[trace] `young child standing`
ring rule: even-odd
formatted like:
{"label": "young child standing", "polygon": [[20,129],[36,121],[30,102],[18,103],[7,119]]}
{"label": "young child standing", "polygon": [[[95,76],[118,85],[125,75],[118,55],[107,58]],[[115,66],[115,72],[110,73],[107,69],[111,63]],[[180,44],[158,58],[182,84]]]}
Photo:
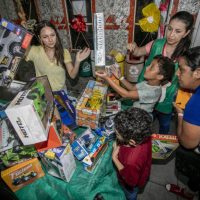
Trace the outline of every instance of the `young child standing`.
{"label": "young child standing", "polygon": [[151,117],[146,111],[139,108],[134,108],[134,107],[127,110],[119,112],[114,119],[115,124],[116,132],[117,143],[114,143],[113,148],[112,159],[117,169],[118,173],[118,178],[128,200],[133,200],[137,199],[138,189],[145,185],[150,174],[152,155],[151,137],[152,131],[151,132],[152,121]]}
{"label": "young child standing", "polygon": [[[159,100],[161,98],[161,100],[165,98],[161,97],[162,92],[162,88],[167,88],[163,86],[167,86],[170,81],[171,81],[175,71],[175,66],[172,60],[168,58],[161,55],[156,55],[150,65],[147,67],[145,73],[144,72],[145,81],[142,82],[134,85],[130,83],[122,76],[121,76],[119,72],[113,69],[113,73],[121,82],[124,86],[125,88],[122,87],[115,83],[108,75],[105,71],[98,71],[97,70],[96,75],[103,79],[105,79],[112,88],[123,97],[126,98],[130,98],[134,100],[133,108],[134,107],[142,108],[151,114],[155,105]],[[165,95],[165,92],[163,92],[163,95]]]}

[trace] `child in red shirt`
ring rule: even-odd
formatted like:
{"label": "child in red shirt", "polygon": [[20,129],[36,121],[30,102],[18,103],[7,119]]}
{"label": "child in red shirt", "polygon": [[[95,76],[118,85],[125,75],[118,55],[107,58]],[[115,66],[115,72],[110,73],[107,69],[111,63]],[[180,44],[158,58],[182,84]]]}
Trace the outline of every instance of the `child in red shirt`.
{"label": "child in red shirt", "polygon": [[134,108],[134,107],[127,110],[119,112],[114,119],[116,131],[117,143],[118,144],[114,143],[113,148],[112,159],[118,171],[118,179],[121,184],[126,196],[128,200],[133,200],[137,199],[138,189],[145,185],[150,174],[152,156],[151,141],[151,135],[152,119],[150,115],[146,111],[139,108]]}

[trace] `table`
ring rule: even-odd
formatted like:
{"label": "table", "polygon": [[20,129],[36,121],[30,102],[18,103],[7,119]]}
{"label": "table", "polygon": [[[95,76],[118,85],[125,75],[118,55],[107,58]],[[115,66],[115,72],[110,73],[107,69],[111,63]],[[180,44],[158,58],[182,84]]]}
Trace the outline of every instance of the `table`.
{"label": "table", "polygon": [[[107,150],[103,156],[101,162],[97,167],[94,174],[89,173],[84,170],[81,162],[76,160],[77,167],[69,183],[65,182],[62,180],[47,174],[43,177],[28,185],[21,189],[16,192],[17,197],[21,200],[65,200],[93,200],[96,194],[99,193],[104,197],[104,200],[126,200],[125,196],[119,184],[117,179],[116,170],[113,165],[111,156],[112,152],[112,142],[110,142]],[[78,132],[81,130],[79,128]]]}

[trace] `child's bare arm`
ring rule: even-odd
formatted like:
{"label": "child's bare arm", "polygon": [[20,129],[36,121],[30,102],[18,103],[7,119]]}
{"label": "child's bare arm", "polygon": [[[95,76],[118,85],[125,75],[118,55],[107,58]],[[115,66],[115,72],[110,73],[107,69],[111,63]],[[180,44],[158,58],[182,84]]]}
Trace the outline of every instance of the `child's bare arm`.
{"label": "child's bare arm", "polygon": [[112,159],[114,163],[119,171],[123,169],[124,169],[124,167],[121,162],[120,162],[118,158],[119,148],[120,148],[116,143],[116,141],[113,145]]}
{"label": "child's bare arm", "polygon": [[134,100],[138,100],[139,98],[138,92],[137,89],[130,91],[127,90],[122,87],[114,82],[113,80],[108,77],[106,77],[106,80],[111,87],[120,95],[124,98],[130,98]]}

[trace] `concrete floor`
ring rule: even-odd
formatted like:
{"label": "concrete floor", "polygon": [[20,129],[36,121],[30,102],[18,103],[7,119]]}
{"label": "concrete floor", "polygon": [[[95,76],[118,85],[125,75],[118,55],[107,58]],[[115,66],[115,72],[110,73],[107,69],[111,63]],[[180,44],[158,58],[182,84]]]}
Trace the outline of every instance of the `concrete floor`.
{"label": "concrete floor", "polygon": [[[155,161],[152,165],[150,177],[148,182],[144,189],[145,190],[138,195],[138,200],[181,200],[184,199],[174,194],[167,191],[165,187],[166,184],[171,183],[176,184],[182,187],[187,187],[187,177],[184,176],[176,171],[175,170],[175,155],[170,155],[172,156],[170,160],[164,164],[155,164]],[[171,123],[170,132],[171,133],[176,133],[176,121],[173,116],[173,118]],[[155,131],[159,130],[158,129],[158,124],[157,120],[154,124]],[[198,196],[194,198],[194,200],[198,200],[199,198]]]}

